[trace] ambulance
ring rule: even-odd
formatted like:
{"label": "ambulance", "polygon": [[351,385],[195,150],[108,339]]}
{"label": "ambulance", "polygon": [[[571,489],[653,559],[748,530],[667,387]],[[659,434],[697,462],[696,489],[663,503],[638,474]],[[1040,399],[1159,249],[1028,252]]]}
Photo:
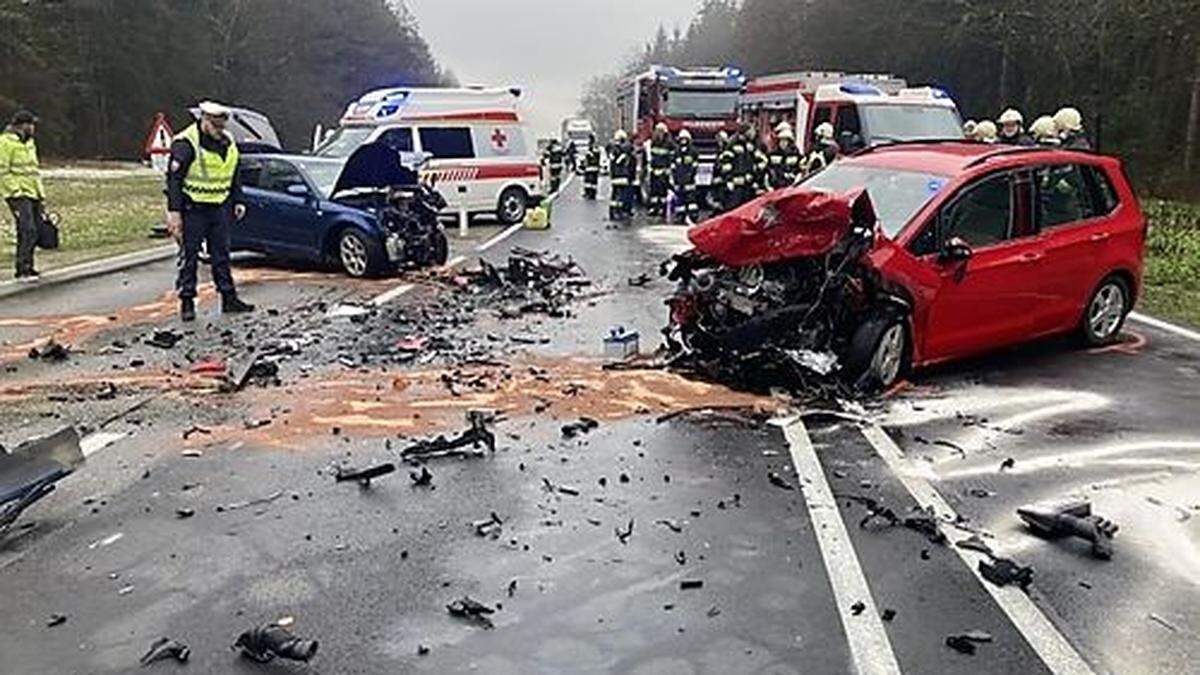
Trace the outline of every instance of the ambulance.
{"label": "ambulance", "polygon": [[465,88],[390,88],[371,91],[349,104],[339,124],[313,151],[318,156],[345,158],[363,143],[380,142],[405,153],[427,153],[431,158],[424,171],[437,179],[437,187],[447,201],[446,213],[491,214],[506,224],[522,222],[528,207],[543,198],[540,162],[519,108],[521,89],[469,87]]}
{"label": "ambulance", "polygon": [[962,123],[955,103],[947,93],[935,87],[910,87],[904,79],[890,74],[874,73],[851,74],[837,71],[805,71],[762,76],[748,82],[739,102],[741,119],[755,126],[763,143],[769,145],[775,126],[786,120],[795,131],[796,140],[802,151],[807,152],[814,143],[813,132],[820,123],[829,122],[834,126],[836,138],[844,153],[884,143],[941,139],[963,139]]}

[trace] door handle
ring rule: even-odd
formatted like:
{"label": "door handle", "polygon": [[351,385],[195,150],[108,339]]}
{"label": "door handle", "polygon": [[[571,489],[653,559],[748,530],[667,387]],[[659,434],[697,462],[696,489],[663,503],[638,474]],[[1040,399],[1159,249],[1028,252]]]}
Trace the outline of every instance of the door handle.
{"label": "door handle", "polygon": [[1098,243],[1103,242],[1109,239],[1111,235],[1107,232],[1101,232],[1090,235],[1089,241]]}
{"label": "door handle", "polygon": [[1019,257],[1019,261],[1023,263],[1033,263],[1038,261],[1043,258],[1043,253],[1039,252],[1029,252],[1023,254]]}

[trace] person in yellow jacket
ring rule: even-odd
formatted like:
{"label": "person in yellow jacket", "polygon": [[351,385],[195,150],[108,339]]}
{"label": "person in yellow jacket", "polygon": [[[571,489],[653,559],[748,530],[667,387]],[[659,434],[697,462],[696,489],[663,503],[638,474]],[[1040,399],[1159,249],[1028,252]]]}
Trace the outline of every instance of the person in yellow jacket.
{"label": "person in yellow jacket", "polygon": [[17,246],[15,261],[15,276],[19,279],[37,279],[38,273],[34,268],[34,254],[44,210],[45,189],[39,172],[39,164],[35,139],[37,119],[32,112],[24,110],[16,113],[0,137],[0,195],[6,202],[13,214],[16,226]]}
{"label": "person in yellow jacket", "polygon": [[180,300],[180,317],[185,322],[194,321],[198,258],[202,243],[207,242],[214,284],[221,296],[222,313],[251,312],[255,307],[238,299],[230,265],[230,227],[245,214],[237,172],[239,152],[234,140],[225,129],[230,117],[230,109],[218,103],[206,101],[199,104],[200,120],[177,134],[172,142],[167,177],[167,230],[181,247],[176,287]]}

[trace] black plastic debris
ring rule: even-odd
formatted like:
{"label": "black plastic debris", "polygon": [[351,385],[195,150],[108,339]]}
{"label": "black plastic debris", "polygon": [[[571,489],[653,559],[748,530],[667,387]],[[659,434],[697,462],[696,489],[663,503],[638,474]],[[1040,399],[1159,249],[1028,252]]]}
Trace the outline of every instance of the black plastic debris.
{"label": "black plastic debris", "polygon": [[471,525],[477,535],[485,537],[490,536],[494,538],[498,537],[502,529],[503,522],[499,516],[493,510],[487,518],[471,522]]}
{"label": "black plastic debris", "polygon": [[959,541],[955,545],[960,548],[968,550],[973,550],[982,553],[991,557],[995,556],[994,552],[988,544],[976,533],[967,538]]}
{"label": "black plastic debris", "polygon": [[632,534],[634,529],[634,519],[630,519],[625,529],[623,530],[619,527],[614,527],[614,532],[620,543],[624,545],[628,543],[628,541]]}
{"label": "black plastic debris", "polygon": [[237,639],[232,648],[241,650],[241,655],[261,663],[271,662],[275,657],[306,662],[314,657],[318,649],[318,641],[296,637],[286,628],[276,623],[269,623],[243,632]]}
{"label": "black plastic debris", "polygon": [[337,467],[335,471],[335,482],[341,482],[354,481],[359,483],[362,488],[369,488],[372,480],[392,473],[396,471],[396,466],[392,463],[388,462],[365,468],[359,469],[351,467]]}
{"label": "black plastic debris", "polygon": [[859,495],[838,495],[838,497],[861,504],[866,508],[868,513],[859,523],[859,528],[868,529],[878,523],[882,523],[886,527],[900,526],[921,533],[932,543],[941,545],[947,542],[946,536],[941,532],[938,520],[932,510],[915,507],[908,516],[901,518],[892,509],[881,504],[875,499]]}
{"label": "black plastic debris", "polygon": [[31,360],[41,360],[45,362],[59,362],[67,360],[70,355],[70,347],[59,343],[52,339],[40,348],[35,347],[30,349],[28,355]]}
{"label": "black plastic debris", "polygon": [[190,508],[177,508],[175,512],[177,519],[184,519],[193,517],[195,513],[194,509]]}
{"label": "black plastic debris", "polygon": [[55,490],[57,482],[70,474],[84,462],[78,432],[72,427],[65,427],[52,434],[24,442],[9,452],[0,451],[0,535],[4,534],[17,520],[24,511]]}
{"label": "black plastic debris", "polygon": [[509,598],[514,597],[517,590],[518,583],[517,579],[511,579],[506,588],[506,593]]}
{"label": "black plastic debris", "polygon": [[655,524],[661,525],[675,533],[682,533],[684,528],[680,522],[672,519],[658,519]]}
{"label": "black plastic debris", "polygon": [[956,651],[966,655],[974,655],[979,644],[992,642],[993,638],[990,634],[984,631],[970,631],[963,633],[950,635],[945,638],[945,644]]}
{"label": "black plastic debris", "polygon": [[432,487],[433,475],[426,466],[421,466],[420,472],[410,472],[410,478],[414,487]]}
{"label": "black plastic debris", "polygon": [[445,606],[450,615],[476,623],[485,628],[493,628],[494,624],[489,617],[497,610],[464,595],[461,599],[455,600]]}
{"label": "black plastic debris", "polygon": [[1012,584],[1016,585],[1023,590],[1027,590],[1033,579],[1034,569],[1030,566],[1023,566],[1010,559],[997,557],[991,562],[980,560],[977,567],[984,578],[995,585],[1002,587]]}
{"label": "black plastic debris", "polygon": [[703,580],[697,579],[685,579],[680,581],[680,590],[689,590],[698,589],[703,587]]}
{"label": "black plastic debris", "polygon": [[1119,527],[1103,517],[1092,514],[1090,501],[1082,500],[1047,502],[1024,506],[1017,509],[1017,514],[1034,533],[1047,538],[1078,537],[1092,543],[1091,553],[1095,558],[1108,560],[1113,556],[1112,540]]}
{"label": "black plastic debris", "polygon": [[64,624],[68,619],[67,615],[56,613],[51,614],[46,623],[47,627],[55,627]]}
{"label": "black plastic debris", "polygon": [[139,660],[140,665],[144,667],[161,660],[172,659],[180,663],[186,663],[190,656],[190,650],[187,645],[167,637],[161,637],[153,642],[148,650]]}
{"label": "black plastic debris", "polygon": [[1001,472],[1014,468],[1016,462],[1014,458],[1008,457],[1001,462],[1000,469]]}
{"label": "black plastic debris", "polygon": [[169,330],[155,331],[150,339],[146,340],[146,344],[163,349],[172,349],[182,340],[184,336],[173,331]]}
{"label": "black plastic debris", "polygon": [[479,446],[486,447],[490,452],[495,453],[495,435],[488,427],[490,417],[482,411],[471,410],[467,414],[467,421],[470,427],[451,440],[440,434],[435,439],[419,441],[401,451],[401,456],[408,461],[424,460],[436,457],[457,456],[479,456],[483,454]]}
{"label": "black plastic debris", "polygon": [[569,423],[562,426],[561,431],[563,438],[573,438],[579,435],[585,434],[593,430],[599,426],[599,422],[593,418],[585,417],[581,417],[578,421]]}
{"label": "black plastic debris", "polygon": [[896,610],[889,608],[885,608],[881,614],[881,620],[884,622],[891,622],[895,617],[897,613]]}
{"label": "black plastic debris", "polygon": [[782,489],[790,491],[796,489],[785,478],[776,472],[772,471],[768,473],[768,479],[771,484]]}
{"label": "black plastic debris", "polygon": [[861,601],[857,601],[849,608],[854,616],[857,616],[861,614],[865,611],[866,607],[865,603]]}
{"label": "black plastic debris", "polygon": [[193,424],[189,428],[184,430],[181,435],[183,440],[187,440],[192,436],[196,434],[209,435],[211,434],[211,430],[205,427]]}

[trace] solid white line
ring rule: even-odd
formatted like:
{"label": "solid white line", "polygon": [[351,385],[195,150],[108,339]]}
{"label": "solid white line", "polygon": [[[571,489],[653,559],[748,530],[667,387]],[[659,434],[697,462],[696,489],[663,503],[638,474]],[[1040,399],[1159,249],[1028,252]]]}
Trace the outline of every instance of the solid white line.
{"label": "solid white line", "polygon": [[1128,317],[1133,320],[1174,334],[1195,341],[1200,342],[1200,333],[1153,317],[1135,312],[1130,312]]}
{"label": "solid white line", "polygon": [[402,295],[408,292],[415,287],[411,284],[404,283],[389,290],[371,299],[370,304],[376,306],[381,306]]}
{"label": "solid white line", "polygon": [[80,449],[82,454],[85,458],[105,448],[119,440],[124,438],[129,434],[120,432],[107,432],[99,431],[83,437],[80,441]]}
{"label": "solid white line", "polygon": [[[524,226],[524,222],[519,222],[513,224],[503,231],[479,246],[476,250],[478,252],[483,252],[495,245],[506,239],[519,230]],[[453,266],[453,260],[450,264]]]}
{"label": "solid white line", "polygon": [[[797,474],[803,483],[801,489],[834,594],[840,618],[845,631],[856,670],[860,675],[897,674],[901,672],[886,632],[831,490],[802,420],[798,417],[782,422],[783,430]],[[865,604],[865,609],[856,616],[849,609],[857,602]]]}
{"label": "solid white line", "polygon": [[[1038,607],[1028,595],[1015,586],[999,587],[983,579],[977,564],[984,554],[961,548],[956,544],[972,535],[958,528],[945,527],[941,530],[948,537],[950,550],[954,551],[1005,613],[1051,672],[1060,675],[1092,675],[1093,671],[1069,642]],[[862,428],[862,433],[920,506],[927,509],[932,508],[939,518],[951,522],[957,520],[957,514],[931,484],[910,468],[901,450],[880,426],[871,424]]]}

